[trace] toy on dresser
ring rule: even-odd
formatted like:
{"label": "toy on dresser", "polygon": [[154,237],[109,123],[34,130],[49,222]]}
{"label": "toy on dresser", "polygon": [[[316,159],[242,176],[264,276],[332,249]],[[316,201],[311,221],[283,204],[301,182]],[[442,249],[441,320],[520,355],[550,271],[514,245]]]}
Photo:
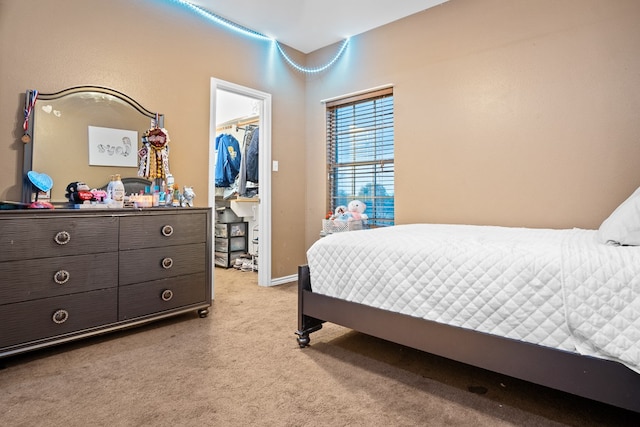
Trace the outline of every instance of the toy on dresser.
{"label": "toy on dresser", "polygon": [[183,188],[182,201],[181,203],[182,207],[193,207],[194,202],[193,201],[196,195],[193,189],[193,187],[184,186]]}
{"label": "toy on dresser", "polygon": [[90,190],[89,186],[83,182],[79,181],[80,182],[71,182],[66,188],[66,193],[65,195],[68,199],[70,203],[75,204],[82,204],[86,201],[90,202],[96,200],[94,194]]}

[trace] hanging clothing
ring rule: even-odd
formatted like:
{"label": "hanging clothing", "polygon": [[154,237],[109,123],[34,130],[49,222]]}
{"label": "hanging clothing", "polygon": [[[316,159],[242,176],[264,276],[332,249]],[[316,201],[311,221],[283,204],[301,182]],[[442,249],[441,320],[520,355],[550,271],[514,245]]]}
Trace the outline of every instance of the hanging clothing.
{"label": "hanging clothing", "polygon": [[249,126],[245,132],[243,140],[243,155],[241,160],[241,164],[239,172],[238,185],[238,193],[243,196],[246,194],[247,180],[247,155],[251,142],[254,133],[258,131],[258,128],[253,126]]}
{"label": "hanging clothing", "polygon": [[220,134],[216,139],[215,148],[217,152],[217,156],[215,168],[215,187],[228,187],[232,185],[238,175],[241,161],[241,157],[240,146],[238,142],[232,135],[226,134]]}
{"label": "hanging clothing", "polygon": [[251,182],[258,183],[259,177],[259,163],[258,159],[259,149],[259,129],[257,126],[253,131],[251,136],[251,140],[246,154],[246,180]]}

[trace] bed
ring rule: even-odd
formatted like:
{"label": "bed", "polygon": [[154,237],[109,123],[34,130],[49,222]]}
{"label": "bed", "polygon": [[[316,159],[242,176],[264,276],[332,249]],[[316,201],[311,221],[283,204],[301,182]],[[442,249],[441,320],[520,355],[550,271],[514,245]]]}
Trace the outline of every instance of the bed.
{"label": "bed", "polygon": [[302,348],[311,344],[310,334],[322,328],[323,322],[331,322],[377,337],[461,362],[630,410],[640,412],[640,228],[640,195],[637,191],[611,215],[598,230],[569,229],[563,230],[436,224],[415,224],[333,234],[320,239],[307,251],[307,264],[298,268],[298,343]]}

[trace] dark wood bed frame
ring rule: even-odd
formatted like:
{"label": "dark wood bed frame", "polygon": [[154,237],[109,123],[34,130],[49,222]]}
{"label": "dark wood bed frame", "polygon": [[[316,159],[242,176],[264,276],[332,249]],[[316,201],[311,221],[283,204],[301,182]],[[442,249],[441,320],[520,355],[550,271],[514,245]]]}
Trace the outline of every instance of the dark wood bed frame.
{"label": "dark wood bed frame", "polygon": [[312,292],[309,269],[307,265],[298,267],[298,328],[296,332],[298,343],[302,349],[310,344],[309,334],[322,328],[323,322],[331,322],[369,335],[457,361],[626,409],[640,413],[640,374],[617,362],[586,356],[489,334],[443,324],[318,294]]}

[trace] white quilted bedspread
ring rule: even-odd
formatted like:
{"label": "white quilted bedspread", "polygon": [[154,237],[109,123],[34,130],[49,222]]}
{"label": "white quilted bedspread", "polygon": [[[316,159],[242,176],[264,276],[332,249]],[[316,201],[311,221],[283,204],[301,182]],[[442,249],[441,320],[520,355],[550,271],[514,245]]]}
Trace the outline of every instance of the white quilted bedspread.
{"label": "white quilted bedspread", "polygon": [[[636,370],[640,368],[640,326],[638,322],[640,267],[640,249],[604,246],[595,242],[595,231],[534,229],[462,225],[414,224],[368,230],[332,234],[317,241],[307,253],[313,292],[430,320],[560,349],[596,355],[621,361]],[[611,256],[622,252],[627,256]],[[600,254],[593,259],[592,252]]]}
{"label": "white quilted bedspread", "polygon": [[563,249],[563,273],[567,323],[579,352],[621,362],[640,373],[640,248],[629,246],[611,246],[597,243],[591,234],[581,233],[573,233],[566,239]]}

